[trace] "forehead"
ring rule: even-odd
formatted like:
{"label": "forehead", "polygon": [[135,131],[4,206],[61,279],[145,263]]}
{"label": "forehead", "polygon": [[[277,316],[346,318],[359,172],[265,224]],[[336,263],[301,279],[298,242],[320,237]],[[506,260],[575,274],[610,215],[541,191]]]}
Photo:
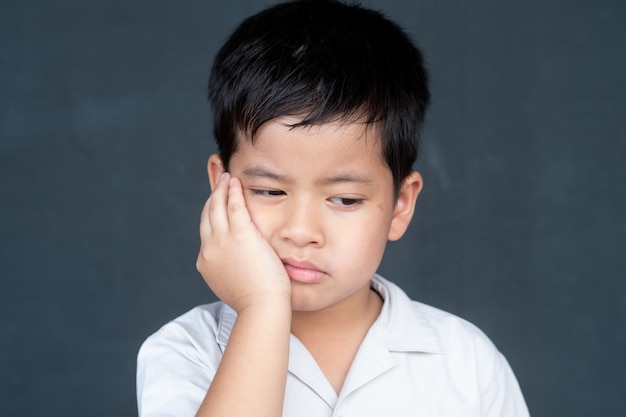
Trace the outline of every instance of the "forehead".
{"label": "forehead", "polygon": [[260,127],[254,136],[240,132],[237,139],[237,144],[234,154],[243,153],[248,154],[277,153],[286,150],[294,155],[308,155],[312,162],[321,162],[321,159],[331,159],[339,154],[349,160],[366,160],[386,166],[383,155],[378,126],[374,124],[359,121],[337,120],[311,125],[298,125],[302,118],[292,116],[286,116],[271,120]]}
{"label": "forehead", "polygon": [[289,117],[273,119],[261,126],[253,138],[241,135],[238,145],[229,162],[229,170],[235,175],[264,172],[253,177],[279,178],[306,183],[312,182],[320,184],[338,182],[330,179],[346,178],[359,179],[355,182],[375,184],[385,188],[392,187],[393,179],[390,170],[382,157],[381,146],[376,129],[364,123],[351,123],[343,121],[330,122],[317,125],[294,126],[300,119]]}

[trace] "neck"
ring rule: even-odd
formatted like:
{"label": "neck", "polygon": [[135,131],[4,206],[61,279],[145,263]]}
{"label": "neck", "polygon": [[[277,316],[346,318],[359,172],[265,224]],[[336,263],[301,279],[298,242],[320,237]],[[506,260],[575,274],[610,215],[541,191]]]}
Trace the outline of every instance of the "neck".
{"label": "neck", "polygon": [[383,304],[379,294],[367,287],[361,295],[337,305],[318,311],[292,311],[292,317],[291,332],[299,339],[306,344],[306,340],[324,339],[349,337],[357,333],[365,335],[378,316]]}

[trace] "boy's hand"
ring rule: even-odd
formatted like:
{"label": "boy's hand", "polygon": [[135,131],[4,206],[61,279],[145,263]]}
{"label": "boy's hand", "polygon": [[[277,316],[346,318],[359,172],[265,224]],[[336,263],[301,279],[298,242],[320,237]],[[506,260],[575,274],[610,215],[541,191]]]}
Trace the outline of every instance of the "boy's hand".
{"label": "boy's hand", "polygon": [[202,211],[200,227],[201,245],[196,266],[211,290],[223,301],[239,313],[248,307],[262,304],[270,306],[286,302],[290,304],[291,294],[290,280],[284,267],[278,256],[253,223],[245,204],[241,182],[224,172]]}

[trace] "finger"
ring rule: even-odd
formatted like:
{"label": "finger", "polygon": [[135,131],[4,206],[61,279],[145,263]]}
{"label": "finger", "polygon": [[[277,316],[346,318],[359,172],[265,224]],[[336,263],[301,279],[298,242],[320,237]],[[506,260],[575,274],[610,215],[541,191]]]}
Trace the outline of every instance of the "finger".
{"label": "finger", "polygon": [[251,218],[246,206],[243,194],[243,188],[239,179],[233,177],[229,179],[228,200],[227,204],[228,208],[228,215],[230,226],[233,230],[236,230],[243,227],[248,227],[251,222]]}
{"label": "finger", "polygon": [[228,225],[229,221],[227,211],[228,189],[228,185],[230,177],[229,173],[223,173],[220,178],[208,201],[207,214],[206,218],[207,218],[211,231],[219,233],[228,231]]}
{"label": "finger", "polygon": [[209,218],[209,207],[211,199],[209,196],[206,201],[203,207],[200,217],[200,235],[201,241],[206,241],[210,237],[212,232],[210,223]]}

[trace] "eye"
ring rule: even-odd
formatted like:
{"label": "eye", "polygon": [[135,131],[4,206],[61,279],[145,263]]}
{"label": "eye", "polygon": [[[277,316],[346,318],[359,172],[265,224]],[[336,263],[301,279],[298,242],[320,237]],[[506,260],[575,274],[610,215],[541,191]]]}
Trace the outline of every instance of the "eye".
{"label": "eye", "polygon": [[266,197],[275,197],[285,195],[284,191],[279,190],[269,189],[250,189],[251,194]]}
{"label": "eye", "polygon": [[358,205],[362,204],[363,200],[361,199],[355,198],[337,197],[333,197],[328,200],[335,204],[342,207],[354,207]]}

